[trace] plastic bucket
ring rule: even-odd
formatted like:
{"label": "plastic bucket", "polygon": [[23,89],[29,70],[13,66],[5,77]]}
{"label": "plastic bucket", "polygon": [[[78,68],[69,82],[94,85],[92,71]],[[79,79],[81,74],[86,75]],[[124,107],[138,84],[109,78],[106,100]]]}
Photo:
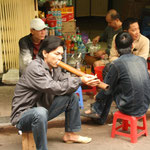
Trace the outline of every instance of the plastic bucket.
{"label": "plastic bucket", "polygon": [[94,68],[95,74],[97,74],[98,80],[99,78],[102,82],[103,80],[103,78],[102,73],[105,66],[98,66]]}
{"label": "plastic bucket", "polygon": [[49,27],[56,27],[57,21],[55,20],[51,20],[47,19],[46,22],[47,23]]}

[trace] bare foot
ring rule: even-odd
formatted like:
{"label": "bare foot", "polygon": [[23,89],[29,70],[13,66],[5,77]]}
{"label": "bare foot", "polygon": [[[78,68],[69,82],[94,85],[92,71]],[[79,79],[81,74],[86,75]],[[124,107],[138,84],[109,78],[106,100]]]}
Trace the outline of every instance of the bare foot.
{"label": "bare foot", "polygon": [[87,110],[86,109],[85,114],[91,114],[92,113],[91,109]]}
{"label": "bare foot", "polygon": [[76,134],[73,132],[65,132],[63,139],[64,142],[69,143],[84,143],[85,144],[91,142],[92,139],[88,137],[84,137]]}
{"label": "bare foot", "polygon": [[[88,115],[93,113],[91,109],[88,110],[87,109],[84,113]],[[98,117],[99,117],[99,114],[95,113],[95,116]]]}

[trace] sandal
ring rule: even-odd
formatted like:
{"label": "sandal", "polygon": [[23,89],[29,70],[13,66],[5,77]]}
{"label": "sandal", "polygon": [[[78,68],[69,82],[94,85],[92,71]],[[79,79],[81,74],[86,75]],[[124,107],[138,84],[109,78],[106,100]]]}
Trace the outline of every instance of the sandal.
{"label": "sandal", "polygon": [[91,106],[90,111],[90,113],[85,113],[85,111],[81,113],[81,116],[87,117],[95,119],[99,119],[100,117],[101,116],[97,113],[96,113],[94,109],[93,110]]}
{"label": "sandal", "polygon": [[79,143],[86,144],[91,142],[92,140],[92,138],[80,136],[79,137],[77,140],[69,140],[63,142],[70,144],[73,143]]}

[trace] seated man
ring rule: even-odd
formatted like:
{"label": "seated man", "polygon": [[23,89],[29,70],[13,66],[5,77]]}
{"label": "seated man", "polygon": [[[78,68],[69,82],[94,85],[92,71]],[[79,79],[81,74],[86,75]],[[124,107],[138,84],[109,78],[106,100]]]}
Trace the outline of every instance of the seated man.
{"label": "seated man", "polygon": [[110,10],[109,10],[106,16],[106,21],[108,24],[108,25],[105,29],[102,35],[100,36],[96,36],[93,40],[93,44],[95,45],[98,41],[102,42],[102,41],[107,43],[107,49],[105,50],[100,50],[94,53],[94,57],[90,56],[87,56],[86,54],[85,61],[86,63],[95,66],[93,67],[104,65],[104,62],[100,61],[101,57],[105,54],[109,55],[112,43],[113,36],[121,31],[122,31],[122,22],[120,20],[120,16],[116,10],[112,9]]}
{"label": "seated man", "polygon": [[65,133],[63,137],[63,142],[70,142],[87,143],[91,142],[91,138],[85,137],[80,136],[74,133],[80,130],[81,126],[80,113],[78,99],[77,95],[74,93],[83,82],[88,85],[95,86],[101,82],[99,80],[95,80],[95,76],[91,75],[85,75],[81,77],[73,77],[66,73],[62,72],[61,68],[57,64],[62,58],[63,52],[64,42],[59,38],[55,36],[51,36],[44,39],[39,50],[37,58],[32,61],[27,67],[24,73],[21,77],[16,86],[15,93],[12,102],[12,106],[11,123],[16,126],[20,130],[27,132],[32,130],[37,150],[48,150],[47,145],[47,121],[48,121],[56,117],[63,112],[65,112]]}
{"label": "seated man", "polygon": [[30,32],[31,32],[30,34],[23,37],[19,40],[20,55],[19,58],[19,71],[21,75],[25,69],[32,60],[35,59],[36,55],[38,54],[39,48],[41,44],[43,39],[45,39],[46,33],[46,29],[47,27],[43,21],[39,18],[34,18],[36,19],[31,20],[30,27]]}
{"label": "seated man", "polygon": [[[123,21],[122,27],[123,31],[127,31],[131,36],[133,40],[132,48],[131,52],[136,55],[139,56],[143,57],[146,61],[147,60],[149,53],[149,39],[146,37],[140,34],[139,24],[137,19],[135,18],[127,18],[127,19]],[[110,51],[110,55],[109,59],[111,63],[113,61],[116,60],[119,56],[119,54],[116,48],[115,44],[115,40],[116,36],[114,36],[112,43],[112,47]]]}
{"label": "seated man", "polygon": [[[122,28],[123,30],[128,32],[131,36],[133,40],[132,48],[131,50],[132,54],[136,54],[135,55],[143,57],[146,61],[147,60],[149,53],[149,48],[150,50],[149,43],[149,39],[146,37],[140,34],[139,24],[137,19],[135,18],[127,18],[127,19],[123,21]],[[115,41],[116,35],[115,35],[112,42],[112,47],[110,51],[109,61],[111,62],[115,60],[119,57],[119,53],[117,51]],[[105,68],[104,67],[103,73],[106,70],[105,74],[109,71]],[[107,64],[108,66],[110,65],[108,64]]]}
{"label": "seated man", "polygon": [[110,65],[109,71],[105,77],[104,82],[110,85],[110,87],[108,91],[101,90],[95,97],[96,101],[96,102],[92,104],[91,109],[92,110],[87,110],[84,115],[89,116],[93,113],[95,113],[95,116],[100,119],[98,120],[100,124],[104,124],[107,118],[110,108],[112,101],[115,100],[117,106],[120,111],[128,115],[137,116],[141,116],[145,114],[148,109],[150,101],[150,93],[149,95],[150,87],[150,80],[147,68],[147,64],[144,58],[139,56],[133,55],[131,52],[132,44],[133,40],[130,34],[126,32],[121,32],[116,36],[115,41],[117,51],[120,57],[112,62]]}

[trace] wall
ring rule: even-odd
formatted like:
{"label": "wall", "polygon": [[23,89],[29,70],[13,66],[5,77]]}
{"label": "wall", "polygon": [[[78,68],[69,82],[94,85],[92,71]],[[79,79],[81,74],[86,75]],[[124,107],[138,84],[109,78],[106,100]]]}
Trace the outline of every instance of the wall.
{"label": "wall", "polygon": [[112,7],[117,10],[120,14],[122,20],[126,19],[128,17],[135,17],[140,19],[142,14],[142,11],[145,6],[150,5],[150,0],[113,0],[113,5]]}
{"label": "wall", "polygon": [[75,9],[76,17],[80,17],[91,16],[105,16],[107,12],[108,6],[108,0],[75,0]]}

